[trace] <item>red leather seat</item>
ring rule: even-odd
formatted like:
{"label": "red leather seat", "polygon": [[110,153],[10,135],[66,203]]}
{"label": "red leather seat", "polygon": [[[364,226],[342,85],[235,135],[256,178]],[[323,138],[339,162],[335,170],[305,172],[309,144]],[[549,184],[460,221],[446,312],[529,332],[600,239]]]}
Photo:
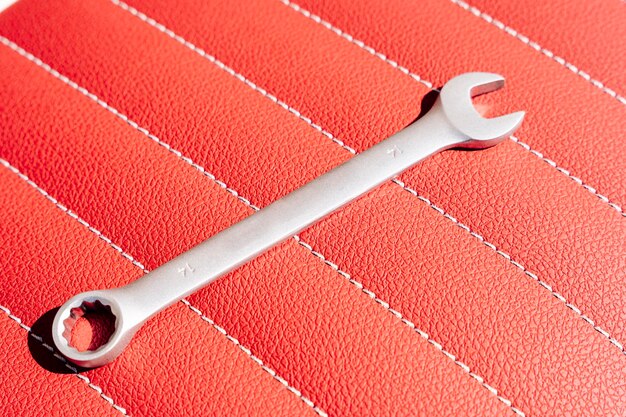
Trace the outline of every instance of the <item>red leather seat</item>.
{"label": "red leather seat", "polygon": [[[5,415],[328,415],[332,416],[439,415],[613,416],[626,414],[626,221],[623,208],[626,204],[626,75],[626,5],[618,0],[515,2],[440,0],[251,1],[159,0],[21,0],[0,15],[0,307],[1,407]],[[47,330],[51,311],[77,292],[125,284],[401,129],[417,117],[424,96],[457,73],[480,70],[500,73],[508,80],[504,90],[477,99],[489,116],[524,109],[528,116],[516,136],[487,151],[440,153],[283,244],[150,320],[116,361],[98,369],[79,371],[55,353]]]}

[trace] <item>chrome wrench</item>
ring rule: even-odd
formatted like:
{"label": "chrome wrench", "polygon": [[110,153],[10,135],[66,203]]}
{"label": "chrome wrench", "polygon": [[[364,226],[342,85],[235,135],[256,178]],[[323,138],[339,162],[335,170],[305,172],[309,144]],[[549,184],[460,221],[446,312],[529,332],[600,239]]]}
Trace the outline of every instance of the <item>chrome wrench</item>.
{"label": "chrome wrench", "polygon": [[[85,292],[75,296],[60,307],[55,317],[52,330],[54,342],[61,353],[75,364],[86,367],[101,366],[113,360],[120,354],[143,323],[157,313],[245,263],[316,222],[375,187],[392,178],[431,155],[447,149],[483,149],[495,145],[513,133],[523,121],[524,112],[517,112],[491,119],[483,118],[473,106],[471,97],[495,90],[503,86],[504,78],[496,74],[475,72],[462,74],[445,83],[433,107],[420,119],[399,132],[198,245],[133,282],[118,288]],[[71,328],[81,314],[99,308],[109,310],[115,318],[115,327],[109,341],[93,351],[79,351],[69,344]]]}

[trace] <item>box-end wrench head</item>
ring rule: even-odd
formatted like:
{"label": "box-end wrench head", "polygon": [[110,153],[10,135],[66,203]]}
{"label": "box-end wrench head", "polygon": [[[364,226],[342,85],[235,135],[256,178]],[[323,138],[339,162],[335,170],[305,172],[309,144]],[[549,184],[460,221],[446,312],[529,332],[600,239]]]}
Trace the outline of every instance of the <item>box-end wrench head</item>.
{"label": "box-end wrench head", "polygon": [[[240,266],[386,181],[394,177],[429,156],[446,149],[481,149],[491,147],[510,135],[518,128],[524,118],[524,111],[488,119],[481,116],[473,106],[472,97],[495,90],[503,86],[504,78],[497,74],[474,72],[457,76],[446,83],[432,108],[421,118],[397,133],[239,222],[226,229],[126,286],[112,289],[84,292],[73,297],[59,308],[54,320],[52,331],[54,342],[59,351],[73,363],[86,367],[101,366],[113,360],[123,351],[135,333],[147,319],[172,304]],[[108,341],[95,350],[79,351],[70,345],[72,327],[79,317],[92,310],[105,310],[115,321],[114,330]]]}

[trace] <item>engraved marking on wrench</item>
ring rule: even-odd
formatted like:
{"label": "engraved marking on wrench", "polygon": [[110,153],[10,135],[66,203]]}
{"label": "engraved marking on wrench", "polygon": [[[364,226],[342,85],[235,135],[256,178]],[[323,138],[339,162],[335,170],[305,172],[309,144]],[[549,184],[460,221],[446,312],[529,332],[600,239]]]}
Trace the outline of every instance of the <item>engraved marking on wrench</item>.
{"label": "engraved marking on wrench", "polygon": [[188,264],[190,263],[185,263],[185,266],[178,269],[178,273],[185,277],[187,276],[187,273],[191,273],[195,272],[195,268],[192,267]]}
{"label": "engraved marking on wrench", "polygon": [[404,152],[396,145],[393,146],[393,147],[387,150],[387,154],[391,155],[393,157],[391,158],[395,158],[398,155],[402,154]]}

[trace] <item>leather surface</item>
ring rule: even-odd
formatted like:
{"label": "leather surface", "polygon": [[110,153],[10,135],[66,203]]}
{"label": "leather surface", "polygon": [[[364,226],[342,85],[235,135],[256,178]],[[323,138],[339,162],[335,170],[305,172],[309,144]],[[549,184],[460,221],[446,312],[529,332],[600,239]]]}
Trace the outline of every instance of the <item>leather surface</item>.
{"label": "leather surface", "polygon": [[[244,324],[247,334],[230,325],[228,332],[289,381],[299,381],[299,388],[308,396],[315,394],[317,403],[329,410],[359,407],[391,414],[398,403],[409,414],[433,411],[446,415],[462,414],[481,415],[486,408],[496,415],[505,411],[506,407],[458,366],[386,311],[295,242],[290,241],[203,291],[210,300],[202,303],[190,298],[193,307],[214,316],[205,309],[220,310]],[[16,117],[3,126],[3,149],[37,184],[71,203],[84,220],[111,239],[136,241],[153,239],[164,245],[159,253],[151,243],[127,253],[151,269],[252,211],[213,181],[127,125],[107,111],[96,111],[100,106],[71,90],[5,47],[4,71],[19,65],[18,75],[30,71],[29,78],[18,77],[15,83],[6,83],[9,95],[29,98],[25,100],[13,100]],[[161,386],[150,387],[161,395],[150,397],[152,404],[133,394],[133,385],[152,380],[154,372],[164,366],[176,368],[189,359],[176,348],[160,345],[144,326],[143,333],[149,343],[144,349],[172,358],[120,359],[111,365],[91,371],[93,381],[135,378],[119,387],[126,408],[162,410],[172,396]],[[80,279],[81,287],[56,292],[48,307],[53,307],[72,294],[88,288],[117,285],[132,280],[141,272],[117,253],[119,262],[135,270],[133,275],[125,274],[122,282],[113,280],[110,274],[100,274],[99,284]],[[183,385],[167,378],[172,387],[211,389],[217,382],[195,382],[196,372],[204,379],[206,370],[200,369],[184,376],[191,383]],[[161,331],[166,341],[184,343],[186,331],[182,325],[172,324]],[[72,192],[62,178],[81,185],[76,190],[91,188],[107,192],[107,198],[80,192]],[[47,167],[58,167],[54,176],[48,176],[37,168],[41,162],[29,157],[38,153],[45,156]],[[223,336],[188,312],[200,332],[212,332],[214,338]],[[16,289],[16,283],[7,281],[8,289],[2,293],[13,298],[30,296]],[[203,367],[214,367],[213,372],[220,373],[213,361],[232,367],[229,360],[217,358],[200,362]],[[116,376],[117,367],[142,364],[140,370]],[[55,131],[66,129],[67,134],[51,136],[39,135],[32,129],[38,119],[37,131]],[[63,109],[50,113],[51,105],[61,98],[65,104]],[[201,407],[186,403],[181,415],[190,410],[205,413]],[[362,384],[363,375],[379,380],[382,384]],[[190,334],[188,340],[204,340],[207,336]],[[343,390],[344,403],[331,402]],[[395,384],[385,383],[387,375],[394,375]],[[83,120],[83,129],[73,124],[72,120]],[[377,349],[369,349],[370,340],[376,340]],[[236,399],[237,394],[225,386],[225,390]],[[257,393],[266,401],[272,401],[262,392]],[[231,400],[231,406],[241,406],[238,400]],[[237,350],[227,339],[222,342]],[[195,356],[201,360],[213,355]],[[315,277],[315,285],[311,285],[310,276]],[[66,141],[68,135],[78,141]],[[99,166],[105,171],[96,175]],[[29,305],[28,299],[18,305]],[[203,391],[193,397],[204,397]]]}
{"label": "leather surface", "polygon": [[[79,387],[88,407],[133,415],[530,415],[621,415],[626,411],[625,300],[624,146],[624,105],[597,86],[458,4],[440,0],[421,2],[303,2],[298,5],[269,0],[239,3],[198,1],[133,0],[130,5],[104,0],[22,1],[0,16],[0,74],[0,157],[12,166],[0,167],[2,223],[0,304],[29,325],[73,294],[84,290],[121,285],[152,269],[402,128],[417,117],[425,94],[457,73],[473,69],[500,72],[507,78],[506,90],[477,100],[489,115],[524,109],[529,116],[515,138],[487,151],[438,155],[389,183],[150,321],[115,363],[84,373],[118,409],[74,375],[58,375],[37,367],[26,349],[27,335],[6,337],[23,350],[18,361],[12,348],[3,353],[12,363],[2,381],[33,373],[52,381],[43,391],[30,381],[19,389],[59,395],[59,405],[43,401],[30,409],[35,414],[72,408],[73,398],[64,397],[69,382]],[[617,43],[619,30],[610,25],[600,35]],[[593,53],[581,46],[571,59]],[[573,29],[563,23],[560,41]],[[2,404],[14,404],[11,396],[1,396]],[[6,315],[7,329],[19,326]],[[557,54],[560,43],[546,40]],[[549,15],[567,6],[555,4]],[[584,7],[574,3],[571,14]]]}
{"label": "leather surface", "polygon": [[[545,3],[538,1],[517,2],[513,1],[476,0],[467,5],[460,3],[461,7],[475,7],[483,19],[496,18],[515,31],[512,35],[524,42],[535,43],[544,54],[585,79],[589,79],[602,84],[601,89],[610,96],[614,96],[626,105],[626,74],[623,68],[626,53],[623,41],[626,36],[626,29],[623,24],[626,14],[626,8],[623,1],[608,2],[600,1],[569,2],[563,1]],[[569,33],[566,38],[561,33]]]}
{"label": "leather surface", "polygon": [[98,391],[78,378],[48,372],[39,366],[33,359],[29,351],[26,341],[27,336],[26,329],[20,327],[18,322],[8,316],[4,310],[0,320],[0,329],[2,336],[0,343],[2,349],[4,366],[0,367],[0,375],[2,382],[2,392],[0,396],[4,415],[34,415],[43,410],[49,410],[49,415],[58,416],[81,416],[86,414],[104,416],[119,416],[119,411],[111,407],[107,400],[99,395]]}

